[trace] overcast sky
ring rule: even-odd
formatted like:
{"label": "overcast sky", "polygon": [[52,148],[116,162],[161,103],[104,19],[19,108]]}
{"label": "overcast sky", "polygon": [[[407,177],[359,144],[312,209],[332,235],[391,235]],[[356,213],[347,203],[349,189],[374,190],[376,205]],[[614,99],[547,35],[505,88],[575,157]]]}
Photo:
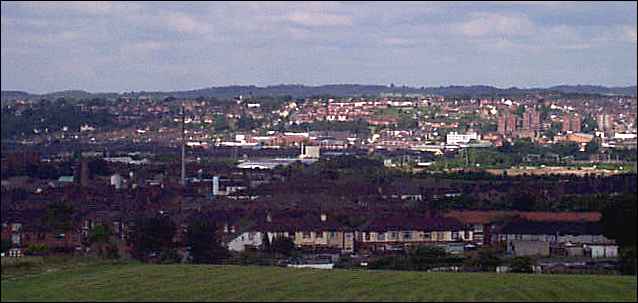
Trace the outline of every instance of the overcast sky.
{"label": "overcast sky", "polygon": [[284,83],[314,85],[344,83],[425,86],[486,84],[501,87],[542,87],[563,84],[596,84],[612,86],[635,85],[637,80],[637,29],[636,2],[564,3],[545,2],[445,3],[356,2],[196,3],[50,2],[1,2],[1,90],[22,90],[39,93],[70,89],[81,89],[93,92],[144,90],[179,90],[238,84],[264,86]]}

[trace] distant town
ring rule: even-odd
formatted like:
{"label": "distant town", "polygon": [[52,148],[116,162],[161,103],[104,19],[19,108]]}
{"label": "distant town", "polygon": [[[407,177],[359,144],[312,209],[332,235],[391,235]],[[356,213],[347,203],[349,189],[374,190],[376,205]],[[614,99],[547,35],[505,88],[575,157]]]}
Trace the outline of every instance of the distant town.
{"label": "distant town", "polygon": [[[418,269],[443,271],[624,272],[635,270],[623,257],[623,248],[636,238],[626,234],[625,223],[636,215],[620,211],[636,198],[636,96],[539,93],[496,97],[386,95],[363,97],[238,96],[230,98],[200,97],[190,99],[138,97],[38,100],[11,99],[2,104],[2,248],[5,256],[56,254],[97,255],[110,258],[134,258],[150,262],[206,262],[236,264],[283,264],[291,267]],[[434,254],[434,259],[419,265],[410,261],[421,253]],[[196,240],[194,226],[209,234]],[[204,253],[193,248],[204,244]],[[418,251],[424,245],[433,251]]]}

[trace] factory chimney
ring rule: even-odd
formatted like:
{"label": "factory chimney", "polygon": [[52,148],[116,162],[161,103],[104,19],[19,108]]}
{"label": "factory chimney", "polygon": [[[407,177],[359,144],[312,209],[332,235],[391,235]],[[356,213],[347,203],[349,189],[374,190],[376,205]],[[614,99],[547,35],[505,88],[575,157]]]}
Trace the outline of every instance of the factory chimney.
{"label": "factory chimney", "polygon": [[186,145],[185,138],[185,112],[183,104],[182,105],[181,109],[182,121],[182,132],[181,153],[181,179],[180,183],[184,186],[186,185],[186,177],[185,156],[185,143]]}

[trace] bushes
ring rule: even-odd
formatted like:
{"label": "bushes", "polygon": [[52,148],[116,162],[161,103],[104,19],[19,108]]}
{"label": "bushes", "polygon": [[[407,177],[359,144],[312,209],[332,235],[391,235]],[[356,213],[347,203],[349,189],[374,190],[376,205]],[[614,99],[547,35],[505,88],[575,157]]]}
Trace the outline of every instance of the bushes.
{"label": "bushes", "polygon": [[510,271],[516,273],[531,273],[533,270],[532,266],[534,265],[534,261],[529,257],[515,257],[511,259],[510,264]]}
{"label": "bushes", "polygon": [[465,269],[471,271],[484,271],[491,272],[495,271],[497,266],[501,265],[503,262],[496,252],[493,248],[482,248],[465,260],[464,265]]}
{"label": "bushes", "polygon": [[12,245],[11,241],[6,239],[2,239],[1,246],[1,252],[4,253],[8,251],[12,246]]}
{"label": "bushes", "polygon": [[369,263],[368,268],[373,269],[411,270],[430,270],[434,268],[441,267],[461,266],[463,262],[463,257],[452,256],[445,252],[444,248],[432,246],[420,246],[403,255],[382,257]]}
{"label": "bushes", "polygon": [[25,252],[26,255],[40,256],[48,254],[49,250],[48,246],[45,244],[32,244],[27,247],[27,248]]}
{"label": "bushes", "polygon": [[180,263],[181,259],[176,249],[165,249],[160,252],[159,259],[158,263],[163,264],[169,264]]}
{"label": "bushes", "polygon": [[619,268],[621,273],[627,275],[637,275],[637,262],[636,247],[631,247],[621,248],[620,253],[619,264]]}
{"label": "bushes", "polygon": [[188,228],[186,236],[191,259],[193,263],[212,264],[220,263],[223,260],[228,257],[228,252],[226,248],[222,246],[216,235],[217,231],[217,223],[204,220],[200,220],[192,223]]}
{"label": "bushes", "polygon": [[279,254],[286,256],[290,256],[295,252],[296,248],[294,243],[291,239],[284,237],[275,237],[270,244],[270,248],[271,252]]}

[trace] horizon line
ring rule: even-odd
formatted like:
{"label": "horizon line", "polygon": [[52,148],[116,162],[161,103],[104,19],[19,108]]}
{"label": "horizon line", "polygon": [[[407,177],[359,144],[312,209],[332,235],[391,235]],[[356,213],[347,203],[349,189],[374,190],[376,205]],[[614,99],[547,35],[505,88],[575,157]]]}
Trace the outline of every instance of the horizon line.
{"label": "horizon line", "polygon": [[[500,87],[495,85],[490,85],[490,84],[466,84],[466,85],[459,85],[459,84],[439,85],[439,86],[410,86],[410,85],[394,84],[328,83],[328,84],[311,85],[311,84],[299,84],[299,83],[280,83],[280,84],[264,85],[264,86],[255,85],[255,84],[229,84],[229,85],[221,85],[221,86],[206,86],[206,87],[190,88],[190,89],[173,89],[173,90],[123,90],[123,91],[89,91],[84,89],[71,88],[71,89],[61,89],[42,93],[33,92],[29,90],[20,90],[20,89],[2,89],[2,92],[23,92],[24,93],[32,94],[32,95],[47,95],[47,94],[61,93],[61,92],[79,91],[91,94],[124,94],[124,93],[170,93],[170,92],[186,92],[186,91],[196,91],[196,90],[211,89],[212,88],[237,87],[251,87],[251,86],[257,88],[277,87],[277,86],[304,86],[304,87],[338,86],[338,85],[351,85],[351,86],[383,86],[394,89],[408,88],[408,89],[431,89],[431,88],[472,87],[472,86],[492,87],[492,88],[506,90],[507,89],[531,90],[531,89],[549,89],[553,87],[558,87],[558,86],[598,86],[598,87],[604,87],[604,88],[628,88],[637,86],[637,84],[628,84],[628,85],[603,85],[603,84],[554,84],[554,85],[548,85],[548,86],[530,86],[531,87],[521,86],[520,88],[519,86]],[[389,85],[394,84],[394,88]]]}

